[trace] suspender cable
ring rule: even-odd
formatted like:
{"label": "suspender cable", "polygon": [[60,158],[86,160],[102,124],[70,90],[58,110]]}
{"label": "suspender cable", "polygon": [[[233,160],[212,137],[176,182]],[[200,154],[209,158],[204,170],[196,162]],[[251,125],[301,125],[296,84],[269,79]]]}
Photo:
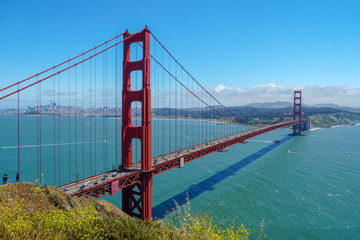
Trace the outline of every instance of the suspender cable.
{"label": "suspender cable", "polygon": [[42,105],[41,96],[41,82],[39,85],[39,99],[40,109],[39,126],[39,133],[40,131],[39,138],[39,170],[39,180],[41,183],[42,167],[42,115],[41,110],[42,112],[41,103]]}
{"label": "suspender cable", "polygon": [[[201,102],[198,102],[198,120],[199,134],[200,132],[199,137],[199,143],[201,142],[203,138],[202,137],[203,130],[201,126],[201,122],[202,104]],[[197,95],[202,99],[201,97],[200,90],[201,89],[197,88]]]}
{"label": "suspender cable", "polygon": [[[191,103],[191,95],[189,95],[187,91],[184,89],[185,102],[186,108],[185,107],[186,113],[185,111],[186,117],[190,124],[191,119],[190,116],[190,111],[189,111]],[[191,138],[191,126],[189,123],[189,126],[186,128],[185,128],[187,132],[185,138],[186,142],[185,146],[188,147],[192,144],[190,144]],[[188,83],[188,76],[186,76],[186,85],[190,87]]]}
{"label": "suspender cable", "polygon": [[[157,76],[158,78],[157,72],[157,68],[155,64],[151,63],[151,66],[153,66],[153,72],[152,70],[153,76],[154,77],[150,79],[154,80],[153,82],[153,87],[155,84],[155,92],[158,92],[158,81]],[[156,136],[155,134],[156,140],[156,144],[155,142],[154,150],[152,150],[152,155],[155,156],[159,155],[159,134],[157,134]],[[152,102],[155,103],[155,110],[158,110],[158,102],[156,98],[156,95],[152,94],[153,100]],[[155,128],[159,131],[159,120],[155,121]],[[154,40],[154,46],[153,48],[154,54],[153,54],[156,58],[156,43]],[[152,61],[151,58],[150,61]]]}
{"label": "suspender cable", "polygon": [[[203,132],[202,137],[202,141],[206,141],[206,116],[205,118],[206,114],[206,106],[204,105],[203,104],[201,112],[201,116],[202,122],[201,120],[201,125],[205,125],[205,127],[203,126],[201,126],[202,132]],[[206,102],[205,98],[204,97],[204,93],[205,92],[201,91],[202,95],[202,99]]]}
{"label": "suspender cable", "polygon": [[103,55],[103,172],[105,172],[105,141],[105,52]]}
{"label": "suspender cable", "polygon": [[[174,134],[175,140],[175,150],[178,150],[177,139],[179,136],[178,137],[177,126],[177,120],[178,122],[177,115],[177,85],[175,81],[175,92],[174,96],[175,100],[175,136]],[[175,75],[177,78],[177,68],[175,64]]]}
{"label": "suspender cable", "polygon": [[82,64],[82,108],[83,112],[82,117],[82,178],[85,178],[85,148],[84,127],[85,114],[84,107],[84,87],[85,89],[84,82],[84,74],[85,76],[84,68],[84,64]]}
{"label": "suspender cable", "polygon": [[[54,173],[54,185],[56,185],[56,109],[55,105],[56,97],[56,90],[55,92],[56,86],[56,76],[54,76],[53,79],[53,107],[52,105],[53,111],[53,140],[54,146],[53,151],[53,155]],[[55,73],[55,69],[54,67],[54,71]]]}
{"label": "suspender cable", "polygon": [[[169,130],[168,128],[169,134],[169,152],[173,151],[172,150],[172,146],[171,141],[172,140],[171,135],[171,79],[169,75],[169,121],[168,119],[169,126]],[[169,59],[169,69],[171,72],[171,67],[170,56]]]}
{"label": "suspender cable", "polygon": [[[194,122],[195,128],[193,132],[192,131],[192,135],[193,143],[191,144],[195,144],[197,141],[198,132],[196,131],[198,131],[198,127],[197,125],[198,123],[196,118],[197,114],[197,103],[198,103],[193,95],[192,100],[192,109],[195,109],[190,112],[194,112],[194,116],[193,116],[195,123]],[[195,91],[197,90],[194,87],[194,82],[192,82],[192,90]]]}
{"label": "suspender cable", "polygon": [[36,114],[36,119],[37,125],[36,129],[37,135],[36,133],[37,137],[37,179],[40,180],[40,178],[39,171],[40,173],[39,166],[39,85],[37,85],[36,88],[37,101],[36,108],[37,109]]}
{"label": "suspender cable", "polygon": [[[183,128],[184,119],[183,110],[184,109],[183,102],[183,97],[182,90],[180,90],[181,102],[180,106],[181,114],[181,119],[182,117],[181,124],[181,135],[182,133],[181,142],[181,149],[185,148],[184,147],[183,142],[184,144],[184,138],[183,133],[184,135]],[[181,81],[183,81],[183,71],[181,71]]]}
{"label": "suspender cable", "polygon": [[[135,35],[137,34],[135,33],[124,39],[119,42],[112,45],[82,60],[57,72],[34,82],[28,85],[10,93],[0,97],[0,101],[1,100],[10,96],[16,93],[24,90],[30,87],[38,84],[54,76],[55,75],[65,71],[88,60],[102,53],[124,41],[130,38]],[[138,33],[142,31],[142,30],[138,32]]]}
{"label": "suspender cable", "polygon": [[[95,144],[94,155],[94,172],[96,175],[97,171],[96,173],[97,151],[97,101],[96,90],[97,92],[96,83],[96,79],[97,70],[96,72],[97,66],[96,62],[97,57],[95,57],[94,60],[95,64],[94,62],[94,103],[95,115],[96,115],[94,123],[94,139]],[[96,53],[96,48],[95,50],[95,55]]]}
{"label": "suspender cable", "polygon": [[[208,109],[205,105],[205,122],[204,120],[205,126],[205,141],[208,141],[208,130],[209,126],[208,121],[209,120],[208,117]],[[206,98],[206,94],[205,97],[205,101],[208,102]]]}
{"label": "suspender cable", "polygon": [[106,124],[105,133],[105,150],[106,148],[105,157],[105,171],[107,170],[108,158],[108,141],[107,143],[108,137],[108,121],[107,117],[108,103],[108,60],[108,51],[105,52],[106,68],[106,76],[105,80],[106,84],[105,88],[106,94],[106,99],[105,116],[106,117],[105,120]]}
{"label": "suspender cable", "polygon": [[[20,94],[18,91],[17,98],[17,124],[18,132],[17,130],[18,144],[18,173],[20,177],[20,109],[19,111],[20,105],[20,98],[19,94]],[[19,83],[18,85],[18,90],[19,88]]]}
{"label": "suspender cable", "polygon": [[[156,74],[157,90],[158,94],[160,94],[160,78],[159,67],[155,64],[152,63],[152,66],[154,66],[156,70]],[[157,151],[157,155],[160,155],[160,147],[161,135],[159,134],[157,134],[158,141],[157,142],[157,146],[158,150]],[[160,106],[160,96],[156,95],[157,97],[157,109],[159,112]],[[159,116],[156,122],[157,122],[157,128],[159,132],[160,130],[160,122]],[[157,45],[155,41],[154,42],[155,55],[157,53],[156,49],[156,45]]]}
{"label": "suspender cable", "polygon": [[[193,100],[195,100],[194,96],[191,96],[190,109],[191,114],[194,122],[195,129],[192,131],[191,132],[191,138],[193,142],[190,144],[193,145],[196,143],[193,141],[196,141],[195,136],[197,135],[196,130],[197,132],[196,112],[196,101]],[[192,80],[191,84],[191,88],[194,92],[195,91],[194,87],[194,83]]]}
{"label": "suspender cable", "polygon": [[[163,86],[162,95],[162,112],[163,110],[162,117],[163,121],[162,122],[162,133],[163,137],[162,146],[163,144],[162,150],[162,154],[164,153],[165,149],[165,113],[164,115],[165,107],[165,76],[165,72],[163,68],[162,71],[162,88]],[[163,48],[162,51],[162,64],[164,64],[164,59]]]}
{"label": "suspender cable", "polygon": [[[216,99],[213,95],[208,92],[195,78],[181,65],[173,56],[165,47],[152,33],[150,33],[154,38],[165,50],[174,60],[193,80],[194,81],[208,94],[219,104],[228,111],[232,113],[232,114],[236,116],[240,119],[241,119],[245,122],[247,122],[247,121],[233,112]],[[253,124],[247,123],[250,125],[255,125]],[[245,123],[244,125],[246,125]]]}
{"label": "suspender cable", "polygon": [[[204,138],[204,130],[205,130],[202,123],[204,110],[203,105],[200,101],[199,103],[199,109],[200,115],[199,113],[200,119],[199,123],[200,133],[201,133],[200,136],[200,141],[202,142]],[[199,94],[201,97],[202,100],[203,98],[203,93],[200,88],[199,90]]]}
{"label": "suspender cable", "polygon": [[201,102],[206,106],[207,106],[213,110],[214,111],[221,115],[226,119],[231,122],[231,119],[229,117],[215,109],[214,107],[209,105],[209,104],[205,102],[196,94],[187,87],[180,81],[167,69],[162,65],[161,64],[158,60],[155,59],[151,56],[157,64],[159,64],[162,69],[169,74],[169,81],[172,78],[176,81],[188,91],[194,98],[195,99],[197,99]]}
{"label": "suspender cable", "polygon": [[[35,77],[37,77],[42,74],[58,67],[79,57],[82,56],[84,57],[85,54],[90,52],[93,50],[95,50],[101,46],[108,43],[109,42],[115,39],[116,39],[124,34],[124,32],[119,35],[116,36],[109,40],[98,45],[93,48],[86,51],[78,55],[63,62],[54,66],[39,73],[25,79],[13,84],[6,87],[2,89],[0,89],[0,93],[1,92],[7,89],[17,85],[21,83],[26,81]],[[126,40],[125,38],[124,40]]]}
{"label": "suspender cable", "polygon": [[[152,157],[159,156],[160,131],[159,130],[159,103],[158,101],[160,96],[159,89],[158,74],[157,70],[158,70],[155,65],[153,65],[152,59],[148,59],[150,60],[150,66],[154,68],[153,69],[150,74],[154,75],[150,78],[151,80],[151,84],[153,85],[153,89],[152,93],[156,92],[157,93],[151,95],[152,99],[151,101],[152,105],[151,110],[151,118],[153,129],[156,129],[156,131],[152,130],[152,138],[155,142],[152,146]],[[157,132],[157,134],[153,133]]]}
{"label": "suspender cable", "polygon": [[92,177],[92,59],[90,59],[90,74],[89,78],[90,82],[90,91],[89,112],[90,115],[89,116],[90,125],[89,130],[90,137],[89,144],[90,159],[89,163],[90,167],[90,174]]}
{"label": "suspender cable", "polygon": [[[70,117],[71,111],[70,93],[71,85],[71,71],[69,68],[68,85],[68,121],[69,125],[68,130],[68,139],[69,145],[68,150],[69,150],[68,154],[69,172],[69,182],[71,182],[71,115]],[[69,60],[69,64],[70,66],[70,62]]]}
{"label": "suspender cable", "polygon": [[60,103],[61,105],[60,98],[60,72],[58,75],[58,101],[57,105],[58,115],[58,168],[59,184],[57,185],[61,185],[61,157],[61,147],[60,140],[61,142],[60,135],[60,131],[61,127],[60,122]]}
{"label": "suspender cable", "polygon": [[117,45],[115,48],[115,165],[116,170],[119,166],[118,165],[118,70],[118,60],[117,56],[118,52]]}
{"label": "suspender cable", "polygon": [[77,66],[75,66],[75,75],[74,79],[75,89],[74,103],[75,111],[74,110],[75,116],[75,171],[76,181],[78,181],[78,174],[77,157],[77,145],[78,141],[77,136],[78,131],[77,128]]}

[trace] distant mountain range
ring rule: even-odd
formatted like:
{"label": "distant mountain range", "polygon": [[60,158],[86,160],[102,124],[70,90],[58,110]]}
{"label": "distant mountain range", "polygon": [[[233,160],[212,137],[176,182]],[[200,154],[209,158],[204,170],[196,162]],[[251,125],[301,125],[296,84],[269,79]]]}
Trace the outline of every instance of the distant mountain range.
{"label": "distant mountain range", "polygon": [[[289,103],[284,101],[279,101],[275,102],[257,103],[246,104],[248,105],[243,105],[240,107],[245,107],[264,108],[283,108],[287,107]],[[330,108],[343,110],[351,112],[360,113],[360,108],[354,108],[342,106],[335,104],[330,103],[326,103],[324,104],[319,104],[309,105],[305,105],[306,107],[321,108]]]}
{"label": "distant mountain range", "polygon": [[328,103],[326,104],[319,104],[311,105],[311,107],[322,107],[333,108],[343,110],[347,110],[345,111],[360,113],[360,108],[354,108],[342,106],[334,104]]}
{"label": "distant mountain range", "polygon": [[263,108],[284,108],[288,106],[289,104],[289,102],[281,101],[278,101],[276,102],[257,103],[252,103],[240,106],[242,107],[246,107]]}

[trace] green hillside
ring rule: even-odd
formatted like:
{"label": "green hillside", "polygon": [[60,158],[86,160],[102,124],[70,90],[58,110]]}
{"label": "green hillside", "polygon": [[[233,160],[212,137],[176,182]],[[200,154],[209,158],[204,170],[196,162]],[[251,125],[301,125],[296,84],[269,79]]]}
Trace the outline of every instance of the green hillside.
{"label": "green hillside", "polygon": [[[250,232],[242,225],[238,226],[222,227],[215,224],[212,218],[203,214],[196,214],[190,213],[190,202],[183,207],[176,205],[171,212],[167,214],[164,220],[150,221],[142,221],[128,216],[113,205],[103,200],[97,201],[88,196],[72,197],[52,186],[40,187],[32,183],[11,183],[0,186],[0,239],[8,240],[21,239],[100,239],[151,239],[220,239],[248,239]],[[262,234],[261,228],[256,238],[260,238]]]}
{"label": "green hillside", "polygon": [[320,114],[315,114],[311,116],[310,115],[311,123],[312,127],[329,127],[339,125],[347,125],[356,124],[360,123],[360,114],[352,113],[340,112],[340,113]]}

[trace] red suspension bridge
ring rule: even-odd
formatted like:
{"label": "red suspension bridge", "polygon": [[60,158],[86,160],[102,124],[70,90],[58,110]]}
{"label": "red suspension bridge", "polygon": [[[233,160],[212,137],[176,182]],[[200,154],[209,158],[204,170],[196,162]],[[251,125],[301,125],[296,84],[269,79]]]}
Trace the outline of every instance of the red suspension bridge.
{"label": "red suspension bridge", "polygon": [[[301,134],[306,120],[302,119],[302,102],[301,91],[295,91],[293,100],[273,122],[261,126],[253,125],[220,102],[187,71],[146,27],[137,33],[131,34],[127,31],[79,55],[35,75],[0,89],[0,108],[12,108],[0,113],[2,119],[11,118],[11,123],[2,134],[9,134],[8,146],[2,146],[2,158],[6,157],[13,163],[17,159],[16,167],[23,179],[41,179],[43,172],[53,177],[53,184],[70,195],[89,195],[96,198],[109,194],[115,194],[122,189],[122,210],[128,214],[143,219],[151,219],[152,214],[151,193],[153,176],[175,168],[214,152],[223,150],[230,146],[256,136],[279,128],[291,126],[294,134]],[[33,166],[27,172],[22,169],[25,160]]]}

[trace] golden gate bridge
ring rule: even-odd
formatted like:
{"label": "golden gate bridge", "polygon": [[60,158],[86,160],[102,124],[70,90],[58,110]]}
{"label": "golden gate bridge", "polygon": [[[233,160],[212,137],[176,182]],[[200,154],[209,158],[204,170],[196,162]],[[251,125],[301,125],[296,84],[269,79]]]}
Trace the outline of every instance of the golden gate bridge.
{"label": "golden gate bridge", "polygon": [[[16,139],[9,139],[13,146],[3,148],[17,150],[11,152],[8,157],[13,161],[17,158],[17,170],[20,174],[23,156],[33,159],[34,169],[39,180],[43,172],[54,177],[53,184],[70,195],[88,195],[96,198],[122,191],[122,210],[129,215],[143,219],[151,219],[152,215],[151,193],[153,176],[178,167],[209,154],[226,149],[230,146],[270,131],[291,126],[294,135],[301,135],[307,121],[302,116],[302,102],[301,91],[294,91],[293,99],[278,117],[266,125],[254,125],[225,106],[194,78],[150,31],[147,27],[132,35],[127,31],[101,44],[70,59],[23,80],[0,89],[0,107],[13,106],[11,111],[7,111],[5,115],[11,115],[16,122],[9,131],[16,132]],[[33,119],[34,125],[29,125],[28,118]]]}

